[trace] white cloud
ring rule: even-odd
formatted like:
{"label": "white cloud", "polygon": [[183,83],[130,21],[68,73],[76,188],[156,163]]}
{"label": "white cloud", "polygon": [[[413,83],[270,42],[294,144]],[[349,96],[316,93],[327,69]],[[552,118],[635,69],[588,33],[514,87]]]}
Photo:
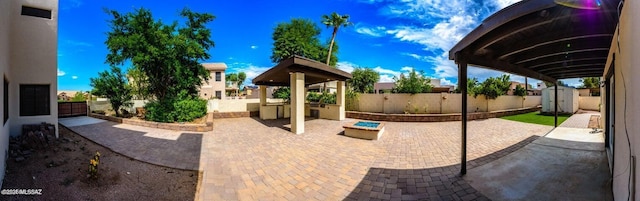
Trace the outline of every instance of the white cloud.
{"label": "white cloud", "polygon": [[382,74],[391,75],[392,77],[395,76],[399,76],[400,72],[395,71],[390,69],[386,69],[379,66],[376,67],[372,69],[377,72],[382,75]]}
{"label": "white cloud", "polygon": [[441,86],[446,85],[450,85],[457,86],[457,82],[455,82],[455,83],[450,80],[443,78],[439,79],[441,80]]}
{"label": "white cloud", "polygon": [[414,68],[413,67],[405,66],[406,67],[402,67],[401,70],[401,71],[405,72],[409,72],[413,70]]}
{"label": "white cloud", "polygon": [[402,53],[402,55],[409,56],[421,61],[428,61],[429,57],[427,56],[423,56],[413,53]]}
{"label": "white cloud", "polygon": [[91,47],[94,45],[86,42],[71,40],[66,40],[65,43],[71,46],[78,46],[87,47]]}
{"label": "white cloud", "polygon": [[66,73],[65,72],[60,70],[61,69],[57,69],[57,76],[64,76]]}
{"label": "white cloud", "polygon": [[249,47],[252,49],[257,49],[259,47],[257,46],[253,45]]}
{"label": "white cloud", "polygon": [[78,76],[74,76],[76,75],[70,77],[75,80],[76,79],[78,79]]}
{"label": "white cloud", "polygon": [[393,77],[393,76],[386,74],[382,74],[381,73],[379,82],[394,82]]}
{"label": "white cloud", "polygon": [[520,1],[521,0],[495,0],[494,3],[497,7],[501,9],[513,4]]}
{"label": "white cloud", "polygon": [[373,37],[381,37],[385,35],[385,33],[386,27],[382,26],[372,27],[368,27],[358,24],[356,27],[355,31],[358,33],[365,35],[367,35]]}
{"label": "white cloud", "polygon": [[338,62],[336,65],[337,68],[343,71],[351,73],[354,69],[359,67],[359,66],[353,63],[346,61],[341,61],[343,62]]}

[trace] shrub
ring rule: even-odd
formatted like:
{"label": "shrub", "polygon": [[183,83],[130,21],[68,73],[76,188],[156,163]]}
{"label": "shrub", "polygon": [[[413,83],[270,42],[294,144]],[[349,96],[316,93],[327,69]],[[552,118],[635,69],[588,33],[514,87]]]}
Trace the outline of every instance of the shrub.
{"label": "shrub", "polygon": [[311,92],[309,92],[306,98],[308,100],[306,101],[313,102],[319,102],[321,97],[321,93]]}
{"label": "shrub", "polygon": [[327,104],[336,104],[336,93],[322,93],[320,96],[320,103]]}
{"label": "shrub", "polygon": [[345,101],[346,107],[345,105],[345,110],[350,111],[356,111],[360,108],[358,108],[359,98],[359,93],[349,89],[347,89],[345,95]]}
{"label": "shrub", "polygon": [[186,95],[186,93],[180,93],[176,99],[171,99],[164,101],[154,101],[150,102],[145,105],[145,111],[146,109],[145,118],[148,120],[159,122],[189,122],[206,115],[207,107],[207,101],[199,98]]}
{"label": "shrub", "polygon": [[277,89],[272,93],[272,95],[274,98],[283,99],[286,101],[284,102],[290,102],[290,88],[288,87],[281,87]]}
{"label": "shrub", "polygon": [[196,98],[188,98],[176,101],[173,105],[174,105],[174,117],[176,121],[181,122],[189,122],[201,117],[205,115],[207,110],[207,101],[202,99]]}
{"label": "shrub", "polygon": [[96,153],[92,159],[90,160],[89,169],[89,173],[91,177],[96,178],[98,177],[98,168],[100,161],[100,154],[101,153],[97,152]]}

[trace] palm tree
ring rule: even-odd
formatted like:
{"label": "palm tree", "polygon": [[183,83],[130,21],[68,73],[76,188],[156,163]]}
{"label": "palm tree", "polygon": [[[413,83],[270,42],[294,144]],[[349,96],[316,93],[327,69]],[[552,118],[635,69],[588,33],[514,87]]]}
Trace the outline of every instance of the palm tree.
{"label": "palm tree", "polygon": [[342,15],[337,14],[339,13],[334,12],[330,15],[323,15],[322,18],[322,23],[326,25],[328,27],[326,28],[333,27],[333,31],[331,40],[327,56],[326,64],[329,65],[331,56],[332,54],[332,50],[337,32],[338,32],[339,27],[345,27],[353,25],[353,23],[348,21],[350,16],[348,14]]}

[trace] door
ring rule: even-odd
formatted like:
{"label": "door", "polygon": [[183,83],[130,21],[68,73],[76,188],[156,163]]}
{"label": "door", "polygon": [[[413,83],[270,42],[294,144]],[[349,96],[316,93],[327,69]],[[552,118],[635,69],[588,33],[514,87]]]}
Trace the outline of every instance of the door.
{"label": "door", "polygon": [[612,72],[611,75],[608,75],[605,81],[605,97],[606,101],[605,108],[606,112],[605,127],[605,146],[607,153],[609,163],[610,171],[613,171],[613,167],[615,136],[615,82],[614,77]]}
{"label": "door", "polygon": [[[564,89],[562,88],[558,88],[558,97],[557,101],[558,105],[558,112],[561,113],[563,112],[564,94]],[[554,90],[549,90],[550,96],[550,110],[552,113],[555,112],[555,107],[556,101],[555,94]]]}

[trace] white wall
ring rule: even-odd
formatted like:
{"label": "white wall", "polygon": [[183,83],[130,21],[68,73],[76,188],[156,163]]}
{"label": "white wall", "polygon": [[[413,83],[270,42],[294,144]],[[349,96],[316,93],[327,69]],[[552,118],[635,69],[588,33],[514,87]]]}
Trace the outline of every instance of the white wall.
{"label": "white wall", "polygon": [[[46,122],[56,125],[56,136],[58,135],[57,118],[57,100],[56,96],[57,86],[57,32],[58,0],[41,1],[37,0],[1,0],[0,5],[0,79],[6,77],[9,82],[9,119],[5,124],[0,117],[0,163],[0,186],[5,173],[9,139],[10,135],[16,136],[20,134],[22,124],[28,124]],[[51,108],[50,115],[34,117],[19,117],[19,87],[21,83],[28,84],[50,84]],[[26,5],[39,8],[52,10],[52,19],[44,19],[21,15],[21,5]],[[3,84],[0,88],[0,101],[4,101],[4,89]],[[0,105],[0,116],[4,115],[4,108]]]}
{"label": "white wall", "polygon": [[[207,109],[208,112],[232,112],[253,111],[260,111],[260,99],[241,99],[225,100],[211,99],[213,100],[208,100]],[[267,103],[280,103],[284,101],[281,99],[267,99]]]}
{"label": "white wall", "polygon": [[[56,128],[56,137],[58,134],[57,119],[57,49],[58,17],[58,0],[41,1],[39,0],[13,0],[9,8],[11,14],[10,47],[10,65],[11,71],[10,96],[12,108],[10,112],[11,123],[10,130],[11,135],[14,136],[20,135],[22,124],[37,124],[43,122],[55,124]],[[23,117],[19,116],[19,89],[21,84],[48,84],[50,87],[50,115],[34,116],[27,116]],[[52,19],[48,19],[21,15],[21,9],[23,5],[43,9],[52,10]]]}
{"label": "white wall", "polygon": [[[619,35],[620,47],[617,46],[617,36],[614,36],[606,66],[604,73],[608,72],[610,67],[613,62],[613,54],[615,54],[614,80],[615,84],[615,102],[610,104],[614,105],[615,109],[614,136],[614,152],[613,187],[614,200],[627,200],[629,173],[636,172],[634,181],[640,181],[639,172],[638,168],[632,169],[629,164],[631,156],[640,156],[640,123],[640,94],[637,89],[640,87],[640,79],[636,79],[635,76],[640,75],[640,58],[637,53],[640,52],[640,18],[637,11],[640,10],[640,2],[636,1],[625,1],[619,26]],[[633,186],[636,192],[634,197],[629,200],[636,200],[640,199],[640,186],[637,182]],[[602,111],[603,116],[607,116],[605,110]],[[604,92],[602,97],[610,92]],[[636,158],[636,163],[640,162]]]}

